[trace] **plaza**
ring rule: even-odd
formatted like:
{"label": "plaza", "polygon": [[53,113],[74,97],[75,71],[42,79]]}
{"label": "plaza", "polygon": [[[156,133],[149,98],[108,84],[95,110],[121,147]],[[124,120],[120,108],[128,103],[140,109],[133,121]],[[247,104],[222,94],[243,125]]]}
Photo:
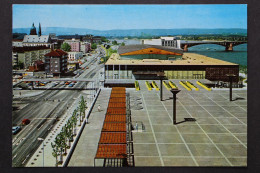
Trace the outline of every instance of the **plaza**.
{"label": "plaza", "polygon": [[[132,129],[134,157],[134,164],[136,167],[141,166],[247,166],[247,90],[243,89],[233,89],[233,101],[229,102],[229,90],[225,89],[215,89],[208,91],[200,87],[198,91],[188,91],[174,80],[181,92],[177,94],[177,125],[173,125],[172,120],[173,110],[172,93],[163,87],[163,101],[160,101],[160,91],[153,90],[149,92],[145,85],[145,81],[139,81],[140,87],[140,92],[132,88],[127,88],[126,91],[130,97],[131,117],[134,130]],[[94,158],[96,151],[103,121],[105,116],[107,103],[110,95],[111,89],[103,89],[100,94],[89,120],[90,122],[84,129],[70,161],[68,166],[93,166]],[[97,106],[102,103],[102,112],[97,112]],[[196,121],[184,121],[184,118],[195,118]],[[136,123],[140,128],[135,128]],[[94,124],[91,125],[92,120]]]}

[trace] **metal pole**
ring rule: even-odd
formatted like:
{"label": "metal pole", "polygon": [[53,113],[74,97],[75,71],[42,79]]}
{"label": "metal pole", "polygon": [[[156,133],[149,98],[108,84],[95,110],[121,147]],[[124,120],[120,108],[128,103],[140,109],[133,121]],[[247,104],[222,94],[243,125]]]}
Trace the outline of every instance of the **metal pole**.
{"label": "metal pole", "polygon": [[232,81],[233,77],[230,76],[229,79],[230,77],[230,101],[232,101]]}
{"label": "metal pole", "polygon": [[43,168],[44,166],[44,141],[43,143]]}
{"label": "metal pole", "polygon": [[173,93],[173,123],[175,126],[176,122],[176,93]]}
{"label": "metal pole", "polygon": [[160,76],[160,99],[162,102],[162,87],[163,89],[162,84],[162,78]]}

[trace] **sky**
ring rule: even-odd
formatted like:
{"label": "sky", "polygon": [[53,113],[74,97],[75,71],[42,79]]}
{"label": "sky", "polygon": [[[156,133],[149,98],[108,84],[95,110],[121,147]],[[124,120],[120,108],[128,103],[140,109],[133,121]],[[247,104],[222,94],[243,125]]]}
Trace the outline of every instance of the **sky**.
{"label": "sky", "polygon": [[243,4],[223,5],[26,5],[15,4],[13,7],[13,28],[27,28],[31,27],[34,21],[36,27],[38,27],[40,21],[42,27],[58,27],[81,28],[99,30],[124,29],[169,29],[192,28],[204,28],[208,29],[215,28],[240,28],[247,29],[247,5]]}

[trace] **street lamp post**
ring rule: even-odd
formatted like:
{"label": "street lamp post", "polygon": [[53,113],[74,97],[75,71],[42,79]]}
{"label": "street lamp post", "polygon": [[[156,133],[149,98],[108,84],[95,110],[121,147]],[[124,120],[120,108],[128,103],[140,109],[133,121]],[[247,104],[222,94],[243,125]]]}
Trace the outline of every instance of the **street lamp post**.
{"label": "street lamp post", "polygon": [[228,78],[229,78],[230,86],[229,85],[230,91],[230,101],[232,101],[232,87],[233,77],[237,76],[233,74],[227,74]]}
{"label": "street lamp post", "polygon": [[38,138],[39,141],[42,141],[43,151],[43,168],[44,166],[44,139],[42,138]]}
{"label": "street lamp post", "polygon": [[160,99],[162,102],[163,95],[162,97],[163,93],[162,81],[164,77],[164,72],[160,72],[156,75],[159,77],[160,81]]}
{"label": "street lamp post", "polygon": [[180,90],[176,89],[172,89],[170,90],[173,94],[173,123],[174,125],[177,124],[176,121],[176,96],[178,92],[179,94]]}

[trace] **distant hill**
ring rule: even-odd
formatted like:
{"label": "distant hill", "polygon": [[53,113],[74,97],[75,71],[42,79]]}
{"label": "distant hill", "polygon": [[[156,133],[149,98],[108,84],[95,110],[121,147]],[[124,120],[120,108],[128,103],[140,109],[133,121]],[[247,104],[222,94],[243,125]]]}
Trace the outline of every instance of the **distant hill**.
{"label": "distant hill", "polygon": [[[122,37],[131,36],[135,37],[140,36],[157,36],[178,35],[192,35],[213,34],[234,35],[247,35],[247,29],[231,28],[233,29],[138,29],[116,30],[95,30],[79,28],[54,27],[43,27],[42,30],[42,34],[56,33],[56,35],[74,35],[76,34],[81,35],[90,34],[94,35],[110,37]],[[14,28],[12,33],[25,33],[29,34],[30,28]]]}

